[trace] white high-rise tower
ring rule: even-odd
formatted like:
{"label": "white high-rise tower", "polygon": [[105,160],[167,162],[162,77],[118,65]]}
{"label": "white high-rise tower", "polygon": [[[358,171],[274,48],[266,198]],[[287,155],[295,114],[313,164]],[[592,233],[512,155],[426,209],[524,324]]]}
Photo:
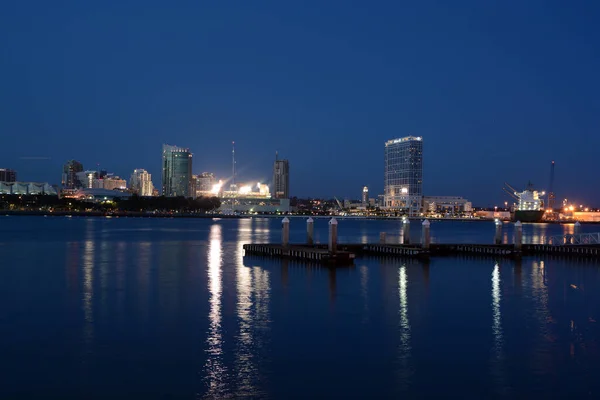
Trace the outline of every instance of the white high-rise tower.
{"label": "white high-rise tower", "polygon": [[130,188],[134,190],[138,195],[143,196],[152,196],[154,188],[153,184],[151,180],[151,174],[143,169],[135,169],[132,174],[130,180]]}

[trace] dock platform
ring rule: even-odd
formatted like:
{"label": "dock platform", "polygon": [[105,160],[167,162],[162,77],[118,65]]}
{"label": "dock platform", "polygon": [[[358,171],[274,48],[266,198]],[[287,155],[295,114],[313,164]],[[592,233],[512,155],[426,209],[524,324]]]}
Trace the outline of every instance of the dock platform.
{"label": "dock platform", "polygon": [[580,233],[580,225],[576,222],[573,234],[558,235],[546,238],[543,244],[533,244],[523,243],[522,223],[518,221],[514,224],[514,243],[502,243],[502,233],[503,225],[499,220],[495,221],[494,244],[470,243],[460,243],[452,244],[431,242],[430,223],[426,218],[422,223],[421,240],[415,243],[410,240],[410,222],[406,218],[402,224],[402,243],[387,243],[387,232],[380,232],[379,243],[339,243],[337,234],[338,222],[334,217],[329,222],[328,244],[314,244],[314,222],[312,218],[307,219],[307,237],[306,244],[289,244],[289,218],[282,219],[282,244],[243,244],[245,254],[313,261],[333,265],[351,265],[356,257],[366,256],[425,259],[432,257],[458,256],[502,258],[513,258],[518,259],[524,256],[544,256],[571,257],[596,259],[600,258],[600,233]]}
{"label": "dock platform", "polygon": [[349,251],[341,250],[332,253],[327,248],[323,248],[319,246],[297,245],[292,245],[284,246],[280,244],[244,244],[243,248],[246,255],[258,255],[278,258],[304,260],[330,266],[350,266],[354,264],[355,254]]}
{"label": "dock platform", "polygon": [[330,253],[327,246],[322,244],[311,245],[289,245],[287,248],[280,244],[245,244],[243,247],[246,255],[260,255],[270,257],[284,258],[318,262],[322,264],[335,265],[352,265],[355,258],[368,256],[427,259],[433,257],[459,256],[463,255],[500,258],[518,258],[524,256],[531,256],[550,255],[562,257],[600,258],[600,245],[573,245],[555,246],[535,244],[523,244],[520,250],[512,244],[431,244],[429,249],[425,249],[419,244],[377,244],[351,243],[349,244],[338,244],[338,251],[334,254]]}

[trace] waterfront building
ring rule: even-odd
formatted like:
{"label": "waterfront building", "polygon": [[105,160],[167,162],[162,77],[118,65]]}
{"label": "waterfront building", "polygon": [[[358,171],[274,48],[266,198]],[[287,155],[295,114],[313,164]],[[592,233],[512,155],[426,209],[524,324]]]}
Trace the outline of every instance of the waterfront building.
{"label": "waterfront building", "polygon": [[162,193],[164,196],[171,197],[179,196],[192,197],[192,154],[189,149],[164,144],[162,155]]}
{"label": "waterfront building", "polygon": [[214,195],[213,190],[216,183],[215,177],[213,173],[203,172],[195,177],[196,185],[196,189],[195,193],[197,198],[198,197]]}
{"label": "waterfront building", "polygon": [[407,137],[389,140],[385,144],[384,171],[384,207],[389,210],[405,212],[411,216],[416,216],[421,213],[422,205],[422,192],[423,174],[422,151],[422,137],[407,136]]}
{"label": "waterfront building", "polygon": [[98,202],[113,201],[117,199],[124,199],[129,198],[132,194],[124,191],[114,190],[109,190],[101,188],[94,188],[90,189],[86,188],[70,191],[62,196],[65,198],[70,198],[79,200],[83,201],[94,202]]}
{"label": "waterfront building", "polygon": [[424,212],[435,214],[462,214],[471,213],[473,210],[472,203],[463,197],[451,196],[424,196],[422,203]]}
{"label": "waterfront building", "polygon": [[[587,210],[589,211],[576,211],[572,212],[572,219],[582,222],[600,222],[600,212],[596,211],[591,211]],[[561,214],[561,216],[566,217],[566,215]]]}
{"label": "waterfront building", "polygon": [[288,199],[265,198],[257,197],[223,197],[221,200],[221,204],[219,211],[224,214],[239,213],[286,213],[290,211],[290,200]]}
{"label": "waterfront building", "polygon": [[151,174],[143,169],[135,169],[132,174],[130,180],[130,187],[132,191],[136,193],[140,196],[152,196],[154,188],[151,178]]}
{"label": "waterfront building", "polygon": [[221,202],[220,211],[225,214],[238,213],[273,213],[280,212],[282,213],[290,211],[290,200],[281,198],[279,199],[271,197],[269,186],[260,182],[255,184],[251,183],[240,183],[235,190],[222,190],[223,182],[219,181],[213,188],[212,193],[220,198]]}
{"label": "waterfront building", "polygon": [[0,182],[16,182],[17,178],[17,175],[15,170],[10,169],[6,169],[2,168],[4,169],[0,169]]}
{"label": "waterfront building", "polygon": [[14,182],[0,182],[0,194],[28,195],[58,195],[58,189],[48,183],[34,182],[20,182],[16,181]]}
{"label": "waterfront building", "polygon": [[96,180],[98,184],[95,188],[103,189],[108,190],[123,190],[127,188],[127,181],[117,176],[107,176],[103,178]]}
{"label": "waterfront building", "polygon": [[273,168],[273,189],[274,197],[277,198],[289,199],[289,161],[286,159],[279,159],[276,152],[276,157]]}
{"label": "waterfront building", "polygon": [[61,181],[63,189],[75,189],[82,188],[83,184],[79,178],[78,173],[84,172],[83,165],[78,161],[74,160],[70,160],[64,164],[63,168],[62,177]]}
{"label": "waterfront building", "polygon": [[364,186],[362,192],[362,205],[366,207],[368,204],[369,206],[369,191],[367,186]]}
{"label": "waterfront building", "polygon": [[473,213],[473,214],[476,218],[485,219],[494,219],[507,220],[511,220],[511,213],[510,211],[496,210],[478,210]]}

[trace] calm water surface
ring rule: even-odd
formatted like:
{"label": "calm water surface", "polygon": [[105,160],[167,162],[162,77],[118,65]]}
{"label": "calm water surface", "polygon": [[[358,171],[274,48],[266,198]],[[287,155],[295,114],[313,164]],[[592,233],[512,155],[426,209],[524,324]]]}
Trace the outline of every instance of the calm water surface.
{"label": "calm water surface", "polygon": [[[0,346],[1,364],[0,398],[142,398],[146,399],[245,398],[305,399],[314,398],[423,398],[427,397],[486,398],[598,398],[600,394],[600,270],[596,262],[545,258],[525,258],[520,262],[465,258],[434,258],[430,263],[372,258],[357,259],[353,268],[335,270],[308,266],[301,263],[243,257],[242,243],[279,240],[281,221],[269,219],[220,220],[0,217]],[[461,223],[433,222],[432,239],[439,242],[492,242],[494,223]],[[399,234],[399,222],[345,220],[339,226],[341,241],[377,241],[380,231]],[[525,241],[535,242],[546,236],[572,232],[573,226],[525,225]],[[304,239],[304,220],[292,219],[292,241]],[[327,220],[316,221],[316,240],[327,241]],[[512,226],[506,225],[505,241],[512,240]],[[419,236],[419,224],[414,222],[411,235]],[[583,226],[584,231],[600,231],[600,226]]]}

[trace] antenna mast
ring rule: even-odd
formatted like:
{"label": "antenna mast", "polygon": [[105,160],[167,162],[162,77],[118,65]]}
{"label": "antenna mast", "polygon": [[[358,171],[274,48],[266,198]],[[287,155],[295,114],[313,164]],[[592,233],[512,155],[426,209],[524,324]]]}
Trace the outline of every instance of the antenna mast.
{"label": "antenna mast", "polygon": [[235,162],[235,143],[236,142],[232,141],[232,187],[235,188],[236,169]]}
{"label": "antenna mast", "polygon": [[548,205],[551,210],[555,209],[554,208],[555,200],[555,196],[553,188],[554,182],[554,177],[555,161],[552,161],[551,164],[550,180],[548,198]]}

